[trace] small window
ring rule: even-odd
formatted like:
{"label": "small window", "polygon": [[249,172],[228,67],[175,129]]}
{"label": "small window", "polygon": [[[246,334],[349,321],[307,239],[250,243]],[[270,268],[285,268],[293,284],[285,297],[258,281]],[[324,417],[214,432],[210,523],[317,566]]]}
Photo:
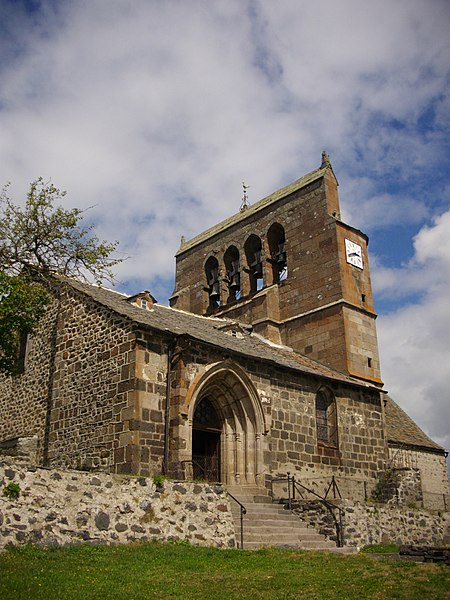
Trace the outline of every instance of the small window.
{"label": "small window", "polygon": [[336,403],[334,397],[330,391],[322,388],[317,392],[315,406],[316,418],[317,438],[319,445],[320,443],[336,447],[338,446],[337,427],[337,416]]}
{"label": "small window", "polygon": [[16,374],[23,374],[25,370],[28,351],[28,345],[29,337],[26,332],[22,332],[20,335],[17,348],[17,353]]}

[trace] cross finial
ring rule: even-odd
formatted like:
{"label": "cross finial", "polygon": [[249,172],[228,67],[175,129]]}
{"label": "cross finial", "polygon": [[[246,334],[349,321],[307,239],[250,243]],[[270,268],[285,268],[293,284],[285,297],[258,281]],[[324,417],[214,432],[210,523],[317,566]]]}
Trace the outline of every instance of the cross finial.
{"label": "cross finial", "polygon": [[327,167],[331,166],[330,158],[326,150],[323,150],[322,153],[322,159],[321,168]]}
{"label": "cross finial", "polygon": [[248,190],[250,186],[245,184],[245,182],[242,182],[243,190],[243,194],[242,201],[240,209],[241,212],[245,210],[249,207],[248,197],[247,190]]}

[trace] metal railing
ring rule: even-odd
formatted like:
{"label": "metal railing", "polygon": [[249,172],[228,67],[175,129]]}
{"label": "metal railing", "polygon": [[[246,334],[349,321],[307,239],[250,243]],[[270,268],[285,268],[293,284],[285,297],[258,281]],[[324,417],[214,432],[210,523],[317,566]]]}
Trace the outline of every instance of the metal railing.
{"label": "metal railing", "polygon": [[329,510],[333,517],[335,523],[337,543],[338,547],[343,547],[343,523],[342,518],[344,511],[337,505],[329,501],[326,497],[332,488],[334,494],[338,494],[341,499],[341,495],[337,484],[333,476],[324,497],[313,490],[305,486],[298,481],[295,480],[295,476],[291,476],[289,471],[286,476],[272,479],[272,495],[273,493],[273,483],[280,482],[287,482],[287,499],[281,498],[281,500],[287,500],[287,505],[290,511],[292,508],[292,504],[296,499],[296,494],[300,495],[300,498],[305,499],[304,497],[303,490],[314,496]]}
{"label": "metal railing", "polygon": [[247,511],[244,505],[234,496],[228,491],[227,490],[227,495],[240,506],[240,549],[243,549],[244,539],[244,515],[245,515]]}
{"label": "metal railing", "polygon": [[208,457],[196,456],[192,459],[180,461],[180,463],[182,470],[183,476],[186,480],[199,481],[203,481],[211,483],[220,483],[219,470],[219,466],[217,461],[213,461]]}

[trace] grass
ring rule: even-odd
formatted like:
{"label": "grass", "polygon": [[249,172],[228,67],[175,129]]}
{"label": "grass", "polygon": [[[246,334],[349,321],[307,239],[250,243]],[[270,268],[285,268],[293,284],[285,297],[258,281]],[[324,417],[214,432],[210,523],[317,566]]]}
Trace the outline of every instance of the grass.
{"label": "grass", "polygon": [[363,553],[392,554],[398,554],[400,549],[400,545],[388,544],[382,544],[378,545],[365,546],[362,550]]}
{"label": "grass", "polygon": [[436,599],[450,598],[450,568],[440,565],[415,563],[408,561],[375,561],[362,555],[345,557],[332,554],[270,549],[255,551],[221,550],[180,545],[151,543],[131,546],[96,546],[86,545],[41,549],[26,547],[6,551],[0,554],[0,598],[63,600],[119,599],[136,600],[155,598],[212,599],[278,599],[282,600],[335,599],[355,600],[376,598],[385,599]]}

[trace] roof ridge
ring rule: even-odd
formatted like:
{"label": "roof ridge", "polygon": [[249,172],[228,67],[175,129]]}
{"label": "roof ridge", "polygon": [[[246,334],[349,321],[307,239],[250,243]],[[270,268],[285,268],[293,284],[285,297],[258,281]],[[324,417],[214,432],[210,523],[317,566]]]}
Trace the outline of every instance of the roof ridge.
{"label": "roof ridge", "polygon": [[177,256],[233,225],[275,202],[292,193],[323,176],[327,170],[332,169],[330,162],[322,162],[320,167],[304,175],[296,180],[277,190],[253,204],[249,206],[244,211],[240,211],[223,220],[217,224],[200,233],[187,241],[182,236],[182,242],[175,256]]}

